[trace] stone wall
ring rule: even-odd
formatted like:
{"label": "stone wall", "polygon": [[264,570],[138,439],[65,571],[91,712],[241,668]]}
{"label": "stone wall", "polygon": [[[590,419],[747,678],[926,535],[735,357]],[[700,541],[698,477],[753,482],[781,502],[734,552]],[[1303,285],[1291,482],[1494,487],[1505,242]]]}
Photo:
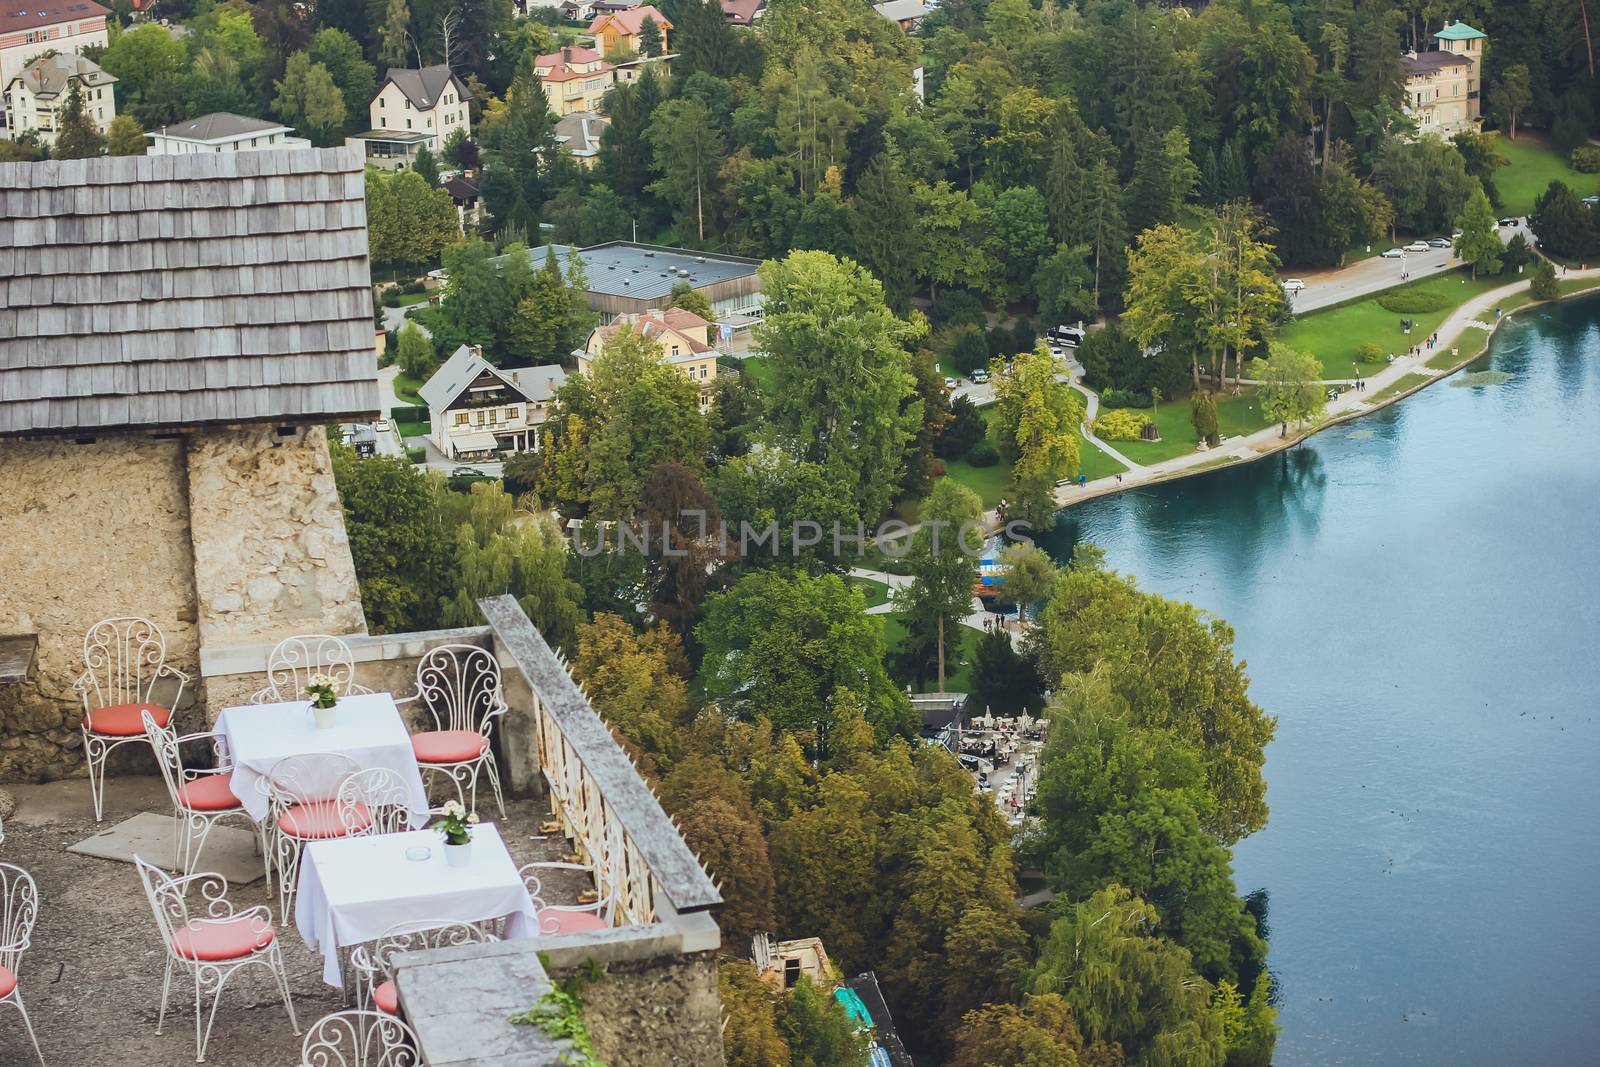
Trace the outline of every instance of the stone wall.
{"label": "stone wall", "polygon": [[190,437],[187,468],[201,640],[208,647],[271,642],[302,633],[357,634],[366,632],[356,577],[328,453],[325,429],[320,426],[299,427],[286,436],[273,426],[199,432]]}
{"label": "stone wall", "polygon": [[[151,618],[166,635],[168,661],[195,680],[199,678],[194,569],[189,527],[184,441],[139,435],[102,435],[91,443],[77,444],[69,439],[0,441],[0,478],[5,496],[0,512],[0,633],[38,633],[38,655],[30,680],[19,686],[0,686],[0,780],[51,780],[81,772],[81,701],[70,687],[83,669],[82,642],[86,629],[103,617],[133,614]],[[198,725],[198,686],[191,683],[177,712],[181,729]],[[142,756],[126,745],[113,758],[113,768]],[[156,699],[171,701],[172,685],[158,682]]]}
{"label": "stone wall", "polygon": [[[722,1011],[715,951],[606,962],[604,977],[582,988],[583,1016],[599,1059],[611,1067],[710,1067],[724,1062],[721,1028]],[[549,973],[559,984],[571,972],[552,962]]]}

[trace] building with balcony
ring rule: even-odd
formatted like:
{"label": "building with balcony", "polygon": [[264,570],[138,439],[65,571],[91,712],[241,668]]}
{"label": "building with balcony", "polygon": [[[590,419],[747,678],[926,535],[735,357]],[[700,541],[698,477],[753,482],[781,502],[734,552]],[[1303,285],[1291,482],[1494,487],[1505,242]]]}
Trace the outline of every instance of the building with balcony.
{"label": "building with balcony", "polygon": [[558,117],[575,112],[597,112],[601,110],[604,97],[615,81],[613,64],[605,60],[599,52],[580,46],[567,46],[557,52],[536,57],[534,61],[534,73],[543,86],[551,109]]}
{"label": "building with balcony", "polygon": [[71,88],[75,83],[81,95],[83,112],[103,133],[116,113],[114,86],[117,80],[90,60],[73,53],[58,53],[34,59],[4,87],[4,112],[0,116],[0,126],[8,138],[14,139],[34,130],[45,145],[54,145],[60,111],[66,104]]}
{"label": "building with balcony", "polygon": [[8,85],[33,60],[48,51],[77,56],[90,46],[105,47],[108,43],[106,20],[112,13],[109,8],[91,0],[16,0],[0,4],[0,86]]}
{"label": "building with balcony", "polygon": [[391,68],[370,104],[370,130],[346,139],[346,144],[363,148],[369,162],[386,169],[401,169],[412,164],[418,152],[425,147],[437,158],[442,155],[444,145],[457,129],[470,137],[470,89],[444,64],[419,69]]}
{"label": "building with balcony", "polygon": [[1484,33],[1461,22],[1447,22],[1434,36],[1440,45],[1437,50],[1408,54],[1404,61],[1406,76],[1403,106],[1405,113],[1416,121],[1419,135],[1434,134],[1447,139],[1464,130],[1476,130],[1481,122],[1482,68]]}
{"label": "building with balcony", "polygon": [[226,113],[214,113],[156,129],[145,134],[149,142],[148,155],[226,154],[273,149],[304,149],[312,147],[309,139],[293,136],[295,130],[280,123]]}
{"label": "building with balcony", "polygon": [[672,366],[680,368],[698,386],[700,412],[709,410],[714,395],[718,352],[713,346],[710,332],[712,325],[699,316],[673,306],[665,311],[654,309],[638,315],[623,315],[592,331],[584,347],[573,354],[580,374],[589,374],[591,363],[618,334],[625,330],[635,332],[660,347],[663,359]]}
{"label": "building with balcony", "polygon": [[418,395],[428,405],[430,416],[429,438],[442,454],[452,460],[491,459],[505,453],[539,451],[542,446],[539,430],[548,417],[555,393],[566,380],[566,370],[556,365],[501,370],[489,363],[478,349],[463,345],[419,388]]}
{"label": "building with balcony", "polygon": [[668,34],[673,24],[655,6],[643,5],[624,9],[597,13],[589,27],[589,33],[593,36],[601,54],[608,57],[618,54],[643,56],[644,48],[641,35],[646,21],[653,22],[659,33],[660,55],[670,52]]}

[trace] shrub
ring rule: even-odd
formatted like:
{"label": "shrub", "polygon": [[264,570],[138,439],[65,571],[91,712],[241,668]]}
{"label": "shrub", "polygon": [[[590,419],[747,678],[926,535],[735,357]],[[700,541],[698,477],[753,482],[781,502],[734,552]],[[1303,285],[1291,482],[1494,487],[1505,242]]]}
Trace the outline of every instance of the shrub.
{"label": "shrub", "polygon": [[1094,430],[1097,436],[1104,440],[1119,441],[1133,441],[1140,440],[1143,427],[1150,420],[1140,412],[1127,409],[1111,409],[1102,414],[1094,421]]}
{"label": "shrub", "polygon": [[945,424],[934,444],[935,455],[946,460],[959,459],[968,453],[975,444],[984,439],[987,431],[987,424],[978,408],[966,396],[957,396],[950,404],[951,420]]}
{"label": "shrub", "polygon": [[1556,299],[1559,295],[1559,287],[1554,267],[1548,259],[1540,259],[1533,267],[1530,294],[1533,299],[1543,301]]}
{"label": "shrub", "polygon": [[935,325],[968,324],[982,327],[985,318],[984,307],[980,298],[969,291],[958,289],[947,289],[941,293],[930,309],[930,319]]}
{"label": "shrub", "polygon": [[391,419],[397,422],[419,422],[426,423],[428,419],[428,409],[424,406],[401,404],[390,408],[389,415]]}
{"label": "shrub", "polygon": [[1220,438],[1215,397],[1212,393],[1203,390],[1192,393],[1190,397],[1191,409],[1191,423],[1199,440],[1212,445],[1219,443]]}
{"label": "shrub", "polygon": [[998,452],[993,444],[986,439],[979,441],[971,447],[966,456],[967,462],[973,466],[983,468],[992,467],[998,464],[1000,458]]}
{"label": "shrub", "polygon": [[417,447],[410,447],[406,449],[406,456],[409,462],[416,464],[423,464],[426,460],[426,448],[419,446]]}
{"label": "shrub", "polygon": [[394,287],[390,287],[384,291],[380,299],[383,306],[391,308],[400,306],[400,300],[401,294],[400,290]]}
{"label": "shrub", "polygon": [[1365,363],[1375,363],[1383,361],[1385,353],[1379,344],[1371,342],[1364,342],[1357,347],[1356,356],[1359,361]]}
{"label": "shrub", "polygon": [[1600,172],[1600,146],[1585,144],[1573,149],[1570,159],[1573,169],[1583,173],[1595,173]]}
{"label": "shrub", "polygon": [[1422,314],[1441,310],[1449,305],[1449,298],[1443,294],[1432,290],[1421,288],[1401,288],[1380,294],[1376,300],[1383,309],[1399,314]]}
{"label": "shrub", "polygon": [[1107,408],[1147,408],[1152,406],[1152,398],[1150,393],[1113,387],[1104,390],[1100,395],[1101,404]]}
{"label": "shrub", "polygon": [[1011,329],[1012,341],[1012,353],[1032,352],[1037,344],[1038,337],[1033,325],[1028,319],[1019,317]]}
{"label": "shrub", "polygon": [[973,370],[986,364],[990,354],[983,332],[976,326],[969,324],[959,324],[943,328],[935,340],[935,348],[945,365],[962,374],[969,374]]}

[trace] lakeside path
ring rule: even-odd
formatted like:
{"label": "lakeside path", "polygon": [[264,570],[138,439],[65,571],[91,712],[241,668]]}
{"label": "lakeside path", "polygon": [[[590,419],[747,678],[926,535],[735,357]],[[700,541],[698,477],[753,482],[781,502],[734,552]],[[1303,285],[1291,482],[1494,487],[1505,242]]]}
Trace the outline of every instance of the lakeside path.
{"label": "lakeside path", "polygon": [[[1057,486],[1056,499],[1061,508],[1143,485],[1154,484],[1238,463],[1248,462],[1287,449],[1321,430],[1380,409],[1451,374],[1483,353],[1485,346],[1468,344],[1468,353],[1444,370],[1427,366],[1429,361],[1457,347],[1464,331],[1471,329],[1490,335],[1499,324],[1493,318],[1493,309],[1531,286],[1531,277],[1487,292],[1462,304],[1443,321],[1438,330],[1439,344],[1414,356],[1406,355],[1365,379],[1366,388],[1362,392],[1348,391],[1328,403],[1320,420],[1280,437],[1278,425],[1271,425],[1249,435],[1226,438],[1216,448],[1194,452],[1146,466],[1131,464],[1123,475],[1100,478],[1083,486],[1067,483]],[[1560,280],[1600,279],[1600,267],[1568,271]],[[1387,395],[1383,391],[1410,376],[1421,378],[1410,388],[1402,387]],[[1505,317],[1537,304],[1526,302],[1507,312]],[[1090,441],[1114,456],[1116,452],[1096,439]],[[1573,291],[1557,299],[1579,295]]]}

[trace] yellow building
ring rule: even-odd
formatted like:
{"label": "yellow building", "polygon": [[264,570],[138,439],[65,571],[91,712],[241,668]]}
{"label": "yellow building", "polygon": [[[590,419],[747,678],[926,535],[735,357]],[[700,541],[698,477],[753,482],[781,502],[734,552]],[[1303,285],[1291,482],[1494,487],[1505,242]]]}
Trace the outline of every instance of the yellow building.
{"label": "yellow building", "polygon": [[593,358],[601,352],[612,337],[624,329],[630,329],[659,345],[667,362],[682,369],[699,386],[699,405],[702,413],[709,409],[714,394],[718,353],[709,340],[710,323],[699,316],[674,306],[664,312],[653,309],[642,314],[619,316],[609,324],[592,331],[583,349],[575,353],[579,373],[588,375]]}
{"label": "yellow building", "polygon": [[558,116],[576,112],[599,112],[605,94],[614,83],[613,65],[605,60],[599,52],[579,46],[568,46],[558,52],[536,57],[534,74],[543,85],[551,110]]}
{"label": "yellow building", "polygon": [[1484,33],[1461,22],[1445,24],[1434,36],[1439,43],[1439,50],[1409,54],[1405,59],[1407,77],[1403,109],[1416,121],[1419,134],[1433,134],[1447,138],[1465,130],[1477,130],[1481,117],[1481,79]]}
{"label": "yellow building", "polygon": [[642,54],[640,36],[644,22],[648,19],[654,22],[659,31],[661,54],[670,53],[668,32],[673,26],[655,6],[646,5],[618,11],[609,11],[597,15],[589,27],[589,33],[593,35],[602,55],[610,56],[623,52],[636,56]]}

